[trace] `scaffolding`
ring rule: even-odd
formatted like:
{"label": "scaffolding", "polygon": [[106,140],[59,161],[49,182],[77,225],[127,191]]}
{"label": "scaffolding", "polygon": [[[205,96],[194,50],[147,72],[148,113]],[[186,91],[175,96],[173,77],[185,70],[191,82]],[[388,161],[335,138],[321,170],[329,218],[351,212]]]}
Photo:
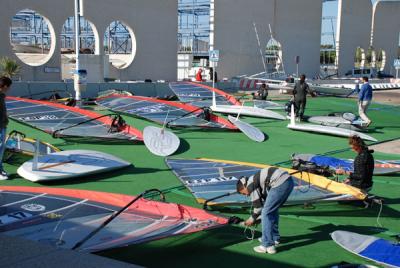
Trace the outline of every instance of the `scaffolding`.
{"label": "scaffolding", "polygon": [[194,57],[208,57],[210,33],[210,23],[209,19],[210,15],[210,0],[179,0],[178,5],[178,53],[192,53]]}
{"label": "scaffolding", "polygon": [[[95,48],[95,37],[91,26],[89,21],[82,17],[80,19],[80,44],[81,52],[89,54],[94,54]],[[75,40],[74,17],[72,16],[67,18],[66,22],[64,24],[60,35],[61,39],[61,51],[64,53],[74,53],[75,49]]]}
{"label": "scaffolding", "polygon": [[[25,9],[19,12],[13,17],[10,32],[10,39],[15,51],[25,53],[47,53],[51,45],[51,35],[48,24],[42,15],[32,10]],[[110,25],[104,35],[104,45],[105,49],[108,54],[130,54],[132,51],[132,38],[128,30],[125,25],[118,21],[114,21]],[[95,36],[90,22],[83,17],[80,17],[80,42],[81,52],[86,53],[93,54],[95,50]],[[74,53],[75,48],[74,25],[74,17],[72,16],[67,18],[63,26],[60,36],[61,49],[62,53]]]}
{"label": "scaffolding", "polygon": [[16,52],[27,53],[39,53],[43,54],[47,53],[50,48],[51,44],[51,36],[48,25],[44,18],[39,14],[31,10],[26,9],[21,11],[13,17],[11,26],[10,31],[10,40],[13,47]]}
{"label": "scaffolding", "polygon": [[105,34],[104,41],[104,48],[107,54],[131,54],[132,50],[132,39],[128,29],[125,25],[118,21],[114,21],[107,29]]}

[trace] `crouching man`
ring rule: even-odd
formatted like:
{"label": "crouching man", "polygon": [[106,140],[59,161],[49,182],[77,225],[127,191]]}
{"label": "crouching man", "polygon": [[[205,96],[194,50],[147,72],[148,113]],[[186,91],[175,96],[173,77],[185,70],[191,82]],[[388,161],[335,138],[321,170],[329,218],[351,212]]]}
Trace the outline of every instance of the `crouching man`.
{"label": "crouching man", "polygon": [[254,251],[261,253],[275,254],[276,250],[275,246],[279,244],[280,236],[278,227],[279,221],[279,208],[285,203],[293,189],[294,183],[292,178],[289,173],[281,169],[274,167],[269,167],[261,170],[254,175],[249,177],[241,177],[237,183],[237,192],[244,195],[250,196],[252,203],[254,209],[251,216],[243,223],[247,226],[252,226],[261,215],[262,230],[261,245],[254,248]]}

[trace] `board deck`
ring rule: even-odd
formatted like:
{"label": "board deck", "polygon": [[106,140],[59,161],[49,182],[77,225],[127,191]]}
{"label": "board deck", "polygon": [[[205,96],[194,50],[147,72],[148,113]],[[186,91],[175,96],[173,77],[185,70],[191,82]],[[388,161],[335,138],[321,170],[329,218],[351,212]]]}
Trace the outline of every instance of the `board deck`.
{"label": "board deck", "polygon": [[37,168],[35,169],[34,159],[26,162],[18,168],[17,172],[21,177],[34,182],[55,180],[72,178],[92,174],[101,173],[125,167],[132,164],[112,155],[101,152],[89,150],[68,150],[45,155],[37,157]]}

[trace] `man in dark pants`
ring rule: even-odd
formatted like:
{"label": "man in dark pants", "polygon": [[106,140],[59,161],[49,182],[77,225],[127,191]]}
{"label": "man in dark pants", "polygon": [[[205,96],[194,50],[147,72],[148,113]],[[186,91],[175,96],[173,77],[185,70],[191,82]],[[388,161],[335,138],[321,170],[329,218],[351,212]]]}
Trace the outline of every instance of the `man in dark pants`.
{"label": "man in dark pants", "polygon": [[241,177],[237,183],[237,192],[241,194],[249,196],[252,203],[253,209],[251,216],[244,222],[244,225],[249,226],[253,225],[261,216],[262,230],[261,245],[254,248],[254,252],[263,253],[276,254],[276,247],[279,243],[280,238],[279,229],[279,209],[287,200],[294,187],[294,183],[290,174],[285,170],[274,167],[268,167],[259,171],[251,177]]}
{"label": "man in dark pants", "polygon": [[6,139],[6,131],[8,123],[8,119],[6,105],[5,101],[6,95],[11,87],[12,81],[10,78],[6,77],[0,77],[0,180],[5,180],[9,179],[8,174],[4,171],[3,166],[3,155],[5,151],[6,147],[5,143]]}
{"label": "man in dark pants", "polygon": [[301,121],[303,118],[306,105],[306,96],[308,92],[312,97],[316,96],[314,92],[310,89],[308,85],[305,81],[306,76],[303,73],[300,77],[300,80],[296,83],[293,91],[294,99],[295,104],[297,112],[296,113],[296,117],[300,118]]}

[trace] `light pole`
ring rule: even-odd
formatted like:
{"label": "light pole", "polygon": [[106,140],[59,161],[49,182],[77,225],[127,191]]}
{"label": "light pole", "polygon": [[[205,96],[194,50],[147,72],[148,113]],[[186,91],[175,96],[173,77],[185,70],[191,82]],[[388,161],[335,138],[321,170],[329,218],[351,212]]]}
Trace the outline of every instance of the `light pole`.
{"label": "light pole", "polygon": [[80,66],[79,62],[80,38],[80,0],[74,0],[75,2],[74,8],[74,12],[75,44],[75,62],[74,83],[75,97],[76,105],[79,107],[81,103],[81,98],[80,77]]}

